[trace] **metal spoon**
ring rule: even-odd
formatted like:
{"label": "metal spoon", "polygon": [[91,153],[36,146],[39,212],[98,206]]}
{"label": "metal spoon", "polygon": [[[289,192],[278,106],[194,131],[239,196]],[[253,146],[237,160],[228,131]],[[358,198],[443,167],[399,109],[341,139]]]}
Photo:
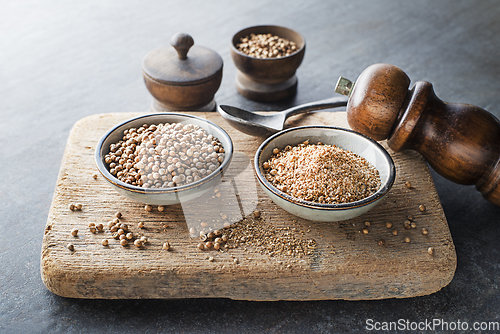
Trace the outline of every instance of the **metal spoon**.
{"label": "metal spoon", "polygon": [[267,136],[283,130],[285,121],[291,116],[312,111],[346,106],[348,99],[345,97],[334,97],[331,98],[296,106],[274,114],[266,115],[257,114],[246,110],[231,106],[225,105],[218,105],[218,111],[222,117],[228,121],[233,127],[247,134],[254,136]]}

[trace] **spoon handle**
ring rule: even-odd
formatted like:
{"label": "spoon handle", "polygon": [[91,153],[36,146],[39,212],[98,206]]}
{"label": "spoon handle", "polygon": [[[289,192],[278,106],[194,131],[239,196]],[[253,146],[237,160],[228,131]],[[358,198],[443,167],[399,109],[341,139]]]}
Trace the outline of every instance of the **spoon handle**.
{"label": "spoon handle", "polygon": [[282,112],[284,115],[285,121],[289,117],[295,115],[312,111],[326,109],[339,107],[346,106],[348,99],[345,97],[334,97],[322,100],[308,103],[293,107],[286,110]]}

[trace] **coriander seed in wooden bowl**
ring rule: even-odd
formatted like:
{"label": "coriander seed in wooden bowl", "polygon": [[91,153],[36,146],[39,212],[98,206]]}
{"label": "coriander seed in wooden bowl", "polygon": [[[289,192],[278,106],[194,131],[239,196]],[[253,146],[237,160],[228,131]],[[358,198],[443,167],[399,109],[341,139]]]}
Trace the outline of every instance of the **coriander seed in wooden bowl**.
{"label": "coriander seed in wooden bowl", "polygon": [[295,74],[303,59],[306,45],[304,37],[299,33],[286,27],[271,25],[261,25],[247,28],[238,32],[233,36],[230,47],[232,59],[237,69],[236,86],[239,93],[245,97],[252,100],[267,102],[282,100],[296,95],[298,80]]}
{"label": "coriander seed in wooden bowl", "polygon": [[297,216],[314,221],[339,221],[353,218],[367,212],[379,203],[391,189],[395,179],[395,165],[387,151],[374,140],[351,130],[326,126],[306,126],[286,130],[273,135],[263,142],[257,151],[254,160],[254,166],[259,183],[268,196],[283,209]]}
{"label": "coriander seed in wooden bowl", "polygon": [[226,132],[216,124],[202,118],[185,114],[173,113],[155,113],[134,118],[117,125],[106,133],[99,142],[96,149],[95,158],[99,171],[115,190],[127,197],[142,203],[157,205],[170,205],[188,201],[200,196],[220,182],[222,176],[229,166],[233,152],[232,140]]}

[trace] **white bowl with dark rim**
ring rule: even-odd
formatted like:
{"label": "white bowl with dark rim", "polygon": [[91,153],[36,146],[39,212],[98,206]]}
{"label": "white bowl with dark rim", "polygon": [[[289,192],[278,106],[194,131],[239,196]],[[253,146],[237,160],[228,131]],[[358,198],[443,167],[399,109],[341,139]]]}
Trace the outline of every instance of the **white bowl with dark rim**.
{"label": "white bowl with dark rim", "polygon": [[[147,204],[158,205],[170,205],[188,201],[198,197],[219,183],[221,178],[229,166],[233,155],[233,144],[231,138],[222,128],[210,121],[191,115],[176,113],[155,113],[136,117],[121,123],[112,128],[100,139],[96,148],[95,159],[98,168],[103,177],[107,180],[112,187],[124,196],[136,201]],[[145,124],[159,124],[161,123],[171,123],[192,124],[197,125],[204,130],[218,139],[224,148],[225,154],[224,160],[217,169],[210,174],[195,182],[177,187],[167,188],[143,188],[139,186],[135,186],[121,181],[111,174],[106,165],[104,158],[109,152],[110,144],[116,143],[122,139],[124,130],[132,128],[137,128]]]}
{"label": "white bowl with dark rim", "polygon": [[[270,137],[262,143],[255,154],[254,167],[259,183],[267,195],[279,206],[288,212],[296,216],[313,221],[323,221],[327,222],[347,220],[362,215],[377,205],[389,192],[394,182],[396,173],[394,163],[390,155],[380,144],[370,138],[351,130],[326,126],[304,126],[285,130]],[[324,144],[335,145],[363,157],[377,169],[379,173],[381,184],[378,190],[373,194],[355,202],[336,204],[323,204],[302,200],[291,196],[281,191],[271,184],[264,176],[263,163],[271,157],[274,148],[282,149],[289,145],[293,146],[302,143],[307,140],[312,144],[319,142]]]}

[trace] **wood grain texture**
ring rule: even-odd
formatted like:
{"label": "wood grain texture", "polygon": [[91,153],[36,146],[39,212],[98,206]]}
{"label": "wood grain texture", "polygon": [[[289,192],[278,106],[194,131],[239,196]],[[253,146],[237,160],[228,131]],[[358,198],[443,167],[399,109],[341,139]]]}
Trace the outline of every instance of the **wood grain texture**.
{"label": "wood grain texture", "polygon": [[[222,126],[233,139],[236,153],[230,168],[221,185],[221,199],[211,194],[187,204],[171,206],[163,212],[146,212],[141,204],[121,197],[99,176],[96,180],[91,175],[97,172],[94,161],[94,152],[98,139],[112,126],[140,113],[115,113],[89,116],[75,123],[69,137],[46,226],[41,255],[41,272],[43,281],[49,290],[64,297],[117,299],[124,298],[195,298],[218,297],[245,300],[315,300],[336,299],[359,300],[411,297],[430,294],[439,290],[450,282],[456,269],[456,253],[443,211],[426,164],[417,152],[392,153],[397,169],[396,183],[384,202],[368,213],[358,218],[338,223],[322,223],[303,220],[290,215],[278,207],[259,189],[253,173],[252,159],[261,139],[244,135],[233,129],[216,113],[195,113]],[[260,254],[250,247],[231,249],[225,252],[201,251],[196,248],[198,241],[189,237],[189,227],[201,220],[218,220],[223,214],[236,218],[251,214],[256,209],[261,211],[265,221],[278,227],[290,226],[305,231],[305,237],[314,239],[317,245],[312,254],[301,258],[289,256],[274,257]],[[118,210],[123,214],[123,220],[136,233],[149,236],[149,243],[142,249],[120,246],[107,229],[104,233],[91,234],[87,227],[89,222],[105,222],[112,219]],[[296,116],[289,120],[292,125],[324,124],[347,127],[346,113],[321,112],[308,115]],[[404,230],[403,224],[408,215],[414,215],[417,229]],[[69,203],[83,203],[83,211],[69,211]],[[390,221],[400,234],[395,237],[385,225]],[[170,251],[161,250],[161,245],[168,240],[172,247]],[[368,234],[361,233],[367,220],[371,223]],[[108,247],[101,246],[101,240],[106,237],[112,241]],[[74,227],[80,230],[78,237],[71,236],[70,232]],[[147,228],[141,231],[135,226],[142,220]],[[431,257],[426,250],[434,246],[435,254]],[[417,207],[423,203],[427,210],[421,213]],[[74,243],[75,251],[71,252],[65,246]],[[424,236],[420,231],[424,226],[430,233]],[[379,239],[385,239],[386,246],[378,246]],[[412,189],[405,187],[405,181],[411,181]],[[411,238],[410,244],[404,241],[405,236]]]}

